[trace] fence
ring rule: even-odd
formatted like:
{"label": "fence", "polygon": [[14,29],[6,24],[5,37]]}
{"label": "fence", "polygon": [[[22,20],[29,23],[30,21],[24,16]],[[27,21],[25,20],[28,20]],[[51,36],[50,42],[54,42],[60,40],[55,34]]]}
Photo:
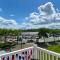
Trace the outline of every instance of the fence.
{"label": "fence", "polygon": [[52,52],[54,51],[50,51],[46,49],[38,47],[35,46],[34,51],[35,49],[34,57],[35,59],[42,60],[60,60],[60,54],[58,53]]}
{"label": "fence", "polygon": [[0,60],[31,60],[33,57],[33,53],[32,55],[33,49],[33,47],[28,47],[30,48],[27,48],[16,51],[4,54],[3,53],[0,57]]}
{"label": "fence", "polygon": [[0,60],[32,60],[30,59],[34,60],[32,59],[41,60],[60,60],[59,57],[60,59],[60,54],[54,52],[41,48],[34,45],[34,46],[27,48],[16,51],[4,54],[0,55]]}

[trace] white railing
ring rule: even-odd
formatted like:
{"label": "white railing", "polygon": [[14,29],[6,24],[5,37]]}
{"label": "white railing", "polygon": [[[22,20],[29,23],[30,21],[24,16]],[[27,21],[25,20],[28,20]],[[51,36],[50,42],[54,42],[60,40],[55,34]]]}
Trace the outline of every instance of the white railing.
{"label": "white railing", "polygon": [[29,48],[22,49],[17,51],[12,52],[0,55],[0,60],[31,60],[33,57],[33,47],[29,47]]}
{"label": "white railing", "polygon": [[52,51],[50,51],[46,49],[35,46],[34,45],[35,49],[34,47],[35,54],[34,52],[34,58],[40,60],[60,60],[60,54],[58,53],[56,53]]}
{"label": "white railing", "polygon": [[34,45],[35,46],[23,49],[16,51],[8,53],[1,55],[0,56],[0,60],[29,60],[33,59],[40,60],[60,60],[59,57],[60,59],[60,54],[54,52],[41,48]]}

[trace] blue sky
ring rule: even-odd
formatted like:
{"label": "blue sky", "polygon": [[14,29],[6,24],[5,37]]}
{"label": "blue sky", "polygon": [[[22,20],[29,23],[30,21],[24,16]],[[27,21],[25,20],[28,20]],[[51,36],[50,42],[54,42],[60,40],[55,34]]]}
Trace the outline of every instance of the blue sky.
{"label": "blue sky", "polygon": [[[26,27],[29,28],[30,27],[30,28],[34,28],[37,27],[37,25],[38,25],[38,28],[40,28],[40,27],[45,27],[45,26],[42,26],[42,24],[44,25],[45,24],[46,25],[47,22],[46,22],[45,23],[43,22],[43,23],[35,23],[35,22],[31,23],[31,19],[34,20],[36,17],[33,19],[30,17],[31,14],[34,13],[35,16],[36,16],[36,14],[35,13],[37,13],[37,17],[39,15],[39,12],[40,10],[38,10],[38,7],[43,5],[46,4],[48,5],[47,3],[49,2],[52,2],[48,4],[51,4],[52,3],[51,7],[53,5],[53,8],[55,9],[55,12],[59,13],[60,10],[60,0],[57,1],[57,0],[0,0],[0,20],[5,20],[7,23],[4,22],[3,24],[0,22],[0,26],[2,28],[6,27],[8,25],[10,28],[13,28],[15,26],[15,27],[17,29],[17,28],[22,28],[25,29]],[[56,26],[58,26],[57,24],[56,26],[52,26],[51,28],[53,27],[56,28]],[[52,13],[55,14],[54,16],[56,15],[56,13]],[[51,26],[50,22],[48,22],[50,25]],[[41,12],[40,12],[40,15],[41,15]],[[16,26],[14,24],[17,24]],[[34,27],[31,27],[33,25]],[[35,20],[36,21],[38,18]],[[42,11],[43,13],[44,11]],[[42,20],[44,20],[43,18]],[[12,23],[12,21],[14,22]],[[7,23],[9,23],[7,24]],[[47,11],[48,11],[48,10]],[[34,12],[35,12],[35,13]],[[50,16],[49,16],[50,17]],[[41,19],[41,18],[40,18]],[[39,20],[40,21],[40,20]],[[55,23],[56,24],[56,23]],[[58,24],[59,24],[59,23]],[[11,24],[11,25],[10,25]],[[39,24],[39,25],[38,24]],[[14,26],[13,25],[14,25]],[[18,26],[18,27],[17,26]],[[58,28],[59,28],[59,27]]]}

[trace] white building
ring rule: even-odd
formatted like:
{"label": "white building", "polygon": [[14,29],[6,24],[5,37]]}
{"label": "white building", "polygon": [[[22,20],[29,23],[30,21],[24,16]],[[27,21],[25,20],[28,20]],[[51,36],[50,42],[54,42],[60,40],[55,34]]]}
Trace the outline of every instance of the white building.
{"label": "white building", "polygon": [[22,32],[21,36],[22,34],[22,39],[25,40],[26,43],[29,39],[30,40],[36,41],[36,40],[38,37],[38,32]]}

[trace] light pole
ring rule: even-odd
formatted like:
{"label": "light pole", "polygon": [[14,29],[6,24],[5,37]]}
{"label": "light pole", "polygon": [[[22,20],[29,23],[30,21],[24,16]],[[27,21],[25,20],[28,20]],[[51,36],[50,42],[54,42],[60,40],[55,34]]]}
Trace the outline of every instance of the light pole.
{"label": "light pole", "polygon": [[19,37],[19,36],[17,36],[17,43],[18,45]]}
{"label": "light pole", "polygon": [[21,39],[19,39],[21,43],[21,50],[22,48],[22,37],[19,38]]}

